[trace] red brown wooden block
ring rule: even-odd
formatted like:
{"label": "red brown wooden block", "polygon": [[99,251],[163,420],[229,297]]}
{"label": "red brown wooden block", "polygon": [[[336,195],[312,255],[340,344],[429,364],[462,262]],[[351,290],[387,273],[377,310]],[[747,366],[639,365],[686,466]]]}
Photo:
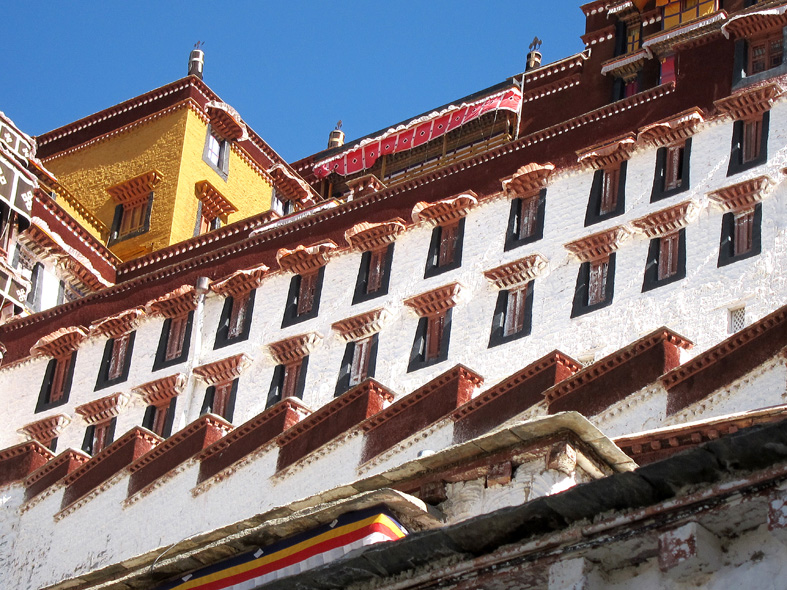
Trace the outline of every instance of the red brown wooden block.
{"label": "red brown wooden block", "polygon": [[666,328],[659,329],[587,367],[572,377],[555,386],[545,394],[551,415],[562,411],[577,411],[586,416],[593,416],[656,380],[664,374],[680,364],[679,349],[692,347],[691,342]]}
{"label": "red brown wooden block", "polygon": [[221,438],[232,429],[232,425],[222,418],[211,414],[207,414],[201,417],[142,456],[130,467],[131,477],[128,489],[128,497],[133,495],[194,456],[201,451]]}
{"label": "red brown wooden block", "polygon": [[285,399],[262,412],[204,450],[199,456],[201,462],[198,483],[205,481],[274,440],[278,436],[297,423],[311,411],[294,399]]}
{"label": "red brown wooden block", "polygon": [[66,488],[62,504],[62,509],[67,507],[107,481],[116,474],[161,442],[159,437],[140,427],[135,427],[87,462],[68,475],[64,481]]}
{"label": "red brown wooden block", "polygon": [[55,455],[36,441],[29,441],[0,451],[0,486],[23,480],[30,474],[48,462]]}
{"label": "red brown wooden block", "polygon": [[482,377],[462,365],[457,366],[429,382],[365,422],[362,427],[366,434],[362,461],[366,462],[394,445],[437,421],[471,399],[472,393],[483,381]]}
{"label": "red brown wooden block", "polygon": [[556,349],[458,408],[451,414],[456,423],[454,429],[454,443],[459,443],[484,434],[509,419],[542,401],[544,392],[561,381],[576,373],[582,367],[576,362]]}
{"label": "red brown wooden block", "polygon": [[29,475],[24,482],[26,487],[24,500],[28,501],[35,497],[88,461],[90,457],[83,453],[72,449],[68,449]]}
{"label": "red brown wooden block", "polygon": [[288,466],[369,418],[379,413],[385,403],[393,400],[394,394],[373,379],[367,379],[295,425],[278,438],[280,449],[277,468],[280,470]]}

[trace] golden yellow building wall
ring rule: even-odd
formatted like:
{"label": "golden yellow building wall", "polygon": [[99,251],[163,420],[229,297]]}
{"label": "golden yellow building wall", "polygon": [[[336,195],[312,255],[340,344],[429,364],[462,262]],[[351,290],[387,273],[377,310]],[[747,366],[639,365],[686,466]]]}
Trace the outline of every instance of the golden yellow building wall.
{"label": "golden yellow building wall", "polygon": [[226,180],[208,164],[203,159],[208,130],[208,126],[196,113],[189,111],[184,142],[183,156],[180,171],[175,210],[170,241],[174,243],[193,237],[197,221],[198,203],[195,187],[199,183],[206,180],[239,210],[235,213],[230,214],[225,221],[229,223],[267,211],[270,207],[273,187],[251,166],[239,155],[236,149],[230,150],[228,172]]}

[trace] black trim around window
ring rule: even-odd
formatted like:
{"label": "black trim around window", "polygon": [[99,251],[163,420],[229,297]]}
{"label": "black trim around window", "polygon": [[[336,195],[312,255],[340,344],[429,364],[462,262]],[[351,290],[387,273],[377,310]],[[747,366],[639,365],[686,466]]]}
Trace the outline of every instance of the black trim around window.
{"label": "black trim around window", "polygon": [[[93,446],[95,442],[95,429],[96,425],[90,424],[86,429],[81,448],[81,450],[92,456],[93,454]],[[117,417],[113,417],[110,422],[104,445],[105,448],[114,442],[114,439],[116,427]]]}
{"label": "black trim around window", "polygon": [[[285,369],[285,365],[277,365],[274,370],[265,408],[268,408],[282,400],[282,391],[284,383]],[[302,400],[305,389],[306,377],[309,357],[307,356],[302,359],[296,387],[295,397]]]}
{"label": "black trim around window", "polygon": [[521,222],[521,206],[524,199],[518,198],[512,200],[509,217],[504,248],[505,252],[527,244],[534,242],[543,238],[546,199],[547,189],[543,188],[539,192],[537,209],[535,226],[532,234],[520,239],[516,237],[517,231]]}
{"label": "black trim around window", "polygon": [[725,213],[722,218],[722,222],[720,244],[717,266],[721,267],[749,258],[759,255],[761,250],[762,203],[756,203],[754,210],[754,214],[752,232],[752,247],[749,251],[736,256],[734,254],[734,212],[729,212]]}
{"label": "black trim around window", "polygon": [[457,224],[457,236],[454,249],[454,254],[452,262],[441,266],[439,264],[440,245],[443,231],[443,226],[438,226],[434,227],[431,238],[425,270],[424,274],[424,278],[429,278],[461,267],[465,225],[466,218],[462,217]]}
{"label": "black trim around window", "polygon": [[77,353],[75,350],[71,355],[68,368],[64,380],[63,396],[55,402],[48,401],[51,393],[52,382],[58,359],[52,358],[47,365],[41,387],[36,407],[33,413],[36,413],[66,404],[69,399],[77,357]]}
{"label": "black trim around window", "polygon": [[380,286],[378,290],[371,292],[367,292],[367,286],[370,269],[372,252],[368,251],[363,252],[353,298],[352,303],[353,305],[379,297],[387,294],[389,287],[394,249],[395,243],[388,244],[385,256]]}
{"label": "black trim around window", "polygon": [[[165,439],[171,435],[173,427],[177,402],[177,396],[171,398],[171,400],[166,409],[167,414],[163,430],[160,436]],[[151,405],[146,408],[145,412],[141,426],[153,432],[153,428],[155,420],[156,406]]]}
{"label": "black trim around window", "polygon": [[686,278],[686,263],[687,259],[686,238],[686,229],[679,230],[678,245],[678,268],[676,274],[664,279],[659,280],[658,275],[660,258],[661,238],[657,237],[650,240],[649,248],[647,256],[644,276],[642,288],[642,292],[649,291],[675,282]]}
{"label": "black trim around window", "polygon": [[408,373],[443,362],[448,358],[450,339],[452,316],[453,309],[449,308],[446,312],[439,355],[433,359],[426,360],[426,337],[429,318],[425,317],[419,318],[407,370]]}
{"label": "black trim around window", "polygon": [[683,155],[681,165],[680,178],[681,182],[680,185],[669,190],[665,189],[666,175],[666,159],[668,151],[668,147],[662,147],[657,150],[655,174],[651,195],[651,202],[655,202],[689,190],[690,184],[690,168],[691,146],[692,139],[688,137],[685,141],[683,148]]}
{"label": "black trim around window", "polygon": [[[355,349],[357,342],[353,341],[346,344],[335,391],[336,398],[350,389],[350,379]],[[376,360],[378,348],[378,340],[379,334],[374,334],[371,338],[366,378],[374,377],[376,366]]]}
{"label": "black trim around window", "polygon": [[283,320],[281,326],[283,328],[317,317],[319,313],[319,308],[325,272],[325,266],[321,266],[319,270],[315,287],[313,302],[311,310],[305,314],[298,315],[298,299],[300,295],[301,279],[301,275],[294,275],[291,280]]}
{"label": "black trim around window", "polygon": [[182,363],[188,358],[191,338],[194,311],[189,311],[186,323],[183,347],[180,355],[170,360],[165,360],[172,319],[168,317],[164,320],[152,371],[156,371]]}
{"label": "black trim around window", "polygon": [[[205,163],[212,169],[226,182],[228,178],[229,168],[229,161],[231,149],[229,141],[214,133],[211,125],[208,125],[205,140],[202,158]],[[209,139],[212,135],[215,137],[219,144],[219,159],[218,166],[213,163],[208,156],[209,152]]]}
{"label": "black trim around window", "polygon": [[604,169],[596,170],[594,174],[584,223],[585,227],[599,222],[621,215],[625,212],[625,195],[627,164],[627,159],[620,163],[620,169],[618,183],[618,190],[615,209],[605,214],[600,214],[602,196],[604,175],[606,171]]}
{"label": "black trim around window", "polygon": [[234,298],[233,296],[226,296],[224,304],[221,314],[214,344],[214,350],[228,346],[232,344],[248,340],[250,333],[255,300],[256,290],[252,290],[249,294],[246,304],[243,327],[241,333],[231,339],[229,336],[229,324]]}
{"label": "black trim around window", "polygon": [[111,380],[108,377],[112,356],[115,339],[111,338],[106,341],[98,376],[94,390],[97,391],[116,384],[125,382],[128,378],[135,339],[136,331],[129,333],[129,338],[123,361],[123,367],[120,376]]}
{"label": "black trim around window", "polygon": [[766,111],[762,117],[762,122],[760,152],[758,157],[748,162],[743,163],[743,146],[744,120],[736,120],[733,125],[733,130],[730,157],[727,172],[727,177],[763,164],[767,161],[767,152],[769,129],[770,111]]}
{"label": "black trim around window", "polygon": [[[233,419],[239,381],[238,377],[232,381],[229,399],[228,400],[225,415],[221,416],[231,424]],[[200,413],[202,415],[213,412],[213,406],[216,386],[212,385],[207,387]]]}
{"label": "black trim around window", "polygon": [[534,284],[531,280],[527,285],[525,299],[524,319],[522,329],[518,332],[504,336],[504,328],[506,320],[506,314],[508,306],[508,301],[510,294],[510,290],[502,290],[499,292],[493,317],[492,325],[488,347],[490,348],[516,340],[529,335],[532,328],[532,318],[533,296]]}
{"label": "black trim around window", "polygon": [[616,253],[612,252],[609,257],[605,290],[605,300],[592,305],[588,305],[590,266],[590,262],[585,262],[581,264],[578,274],[571,314],[571,318],[577,317],[603,308],[608,306],[612,303],[614,294],[614,285],[615,261]]}

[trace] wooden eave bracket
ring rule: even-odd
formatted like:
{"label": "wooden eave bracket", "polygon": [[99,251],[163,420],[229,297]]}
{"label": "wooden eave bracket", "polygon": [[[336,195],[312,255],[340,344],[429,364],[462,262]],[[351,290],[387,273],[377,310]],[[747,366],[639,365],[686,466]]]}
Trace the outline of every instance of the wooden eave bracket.
{"label": "wooden eave bracket", "polygon": [[531,163],[521,167],[511,176],[502,180],[502,186],[504,194],[509,197],[522,197],[529,196],[536,193],[546,186],[551,175],[556,167],[550,161],[544,164]]}
{"label": "wooden eave bracket", "polygon": [[387,186],[374,174],[367,174],[347,181],[347,186],[351,191],[352,199],[358,198],[384,190]]}
{"label": "wooden eave bracket", "polygon": [[205,110],[209,118],[212,129],[224,139],[236,141],[247,139],[248,135],[247,129],[238,112],[232,107],[224,102],[216,101],[210,101],[205,106]]}
{"label": "wooden eave bracket", "polygon": [[644,233],[647,237],[652,238],[668,235],[677,231],[687,226],[700,209],[691,201],[686,201],[635,220],[630,223],[637,231]]}
{"label": "wooden eave bracket", "polygon": [[771,109],[776,100],[784,94],[784,89],[778,82],[771,82],[766,84],[752,87],[735,93],[725,98],[715,101],[714,104],[719,113],[736,120],[756,117]]}
{"label": "wooden eave bracket", "polygon": [[590,235],[570,243],[565,244],[564,247],[577,257],[582,262],[588,262],[598,260],[605,258],[618,249],[622,241],[629,235],[626,229],[622,226],[617,226],[607,230]]}
{"label": "wooden eave bracket", "polygon": [[208,385],[213,385],[230,382],[239,377],[243,371],[251,365],[252,359],[247,355],[242,353],[194,368],[192,373]]}
{"label": "wooden eave bracket", "polygon": [[404,300],[404,304],[413,309],[419,317],[426,317],[440,314],[457,305],[462,288],[461,283],[454,282],[449,284],[410,298]]}
{"label": "wooden eave bracket", "polygon": [[484,276],[490,281],[495,288],[500,289],[509,289],[519,287],[536,278],[548,265],[548,260],[540,254],[534,254],[529,256],[510,262],[484,272]]}
{"label": "wooden eave bracket", "polygon": [[128,403],[130,398],[128,394],[124,392],[117,392],[82,405],[75,408],[75,412],[83,417],[86,423],[91,424],[97,424],[118,416]]}
{"label": "wooden eave bracket", "polygon": [[143,399],[146,404],[150,405],[159,406],[163,405],[172,398],[180,394],[184,389],[187,379],[185,374],[181,373],[177,373],[172,375],[137,386],[132,391]]}
{"label": "wooden eave bracket", "polygon": [[597,170],[617,164],[629,158],[636,144],[636,139],[633,133],[629,133],[625,135],[603,143],[592,146],[583,150],[577,151],[578,162],[586,167]]}
{"label": "wooden eave bracket", "polygon": [[18,430],[19,433],[25,436],[30,440],[33,440],[43,444],[47,443],[58,437],[62,432],[71,422],[71,418],[67,414],[60,413],[45,418],[26,425]]}
{"label": "wooden eave bracket", "polygon": [[412,211],[412,219],[414,223],[426,222],[434,226],[448,224],[457,221],[466,215],[471,209],[477,205],[478,199],[476,193],[472,191],[468,191],[458,195],[431,203],[420,202],[415,205]]}
{"label": "wooden eave bracket", "polygon": [[774,181],[767,175],[757,177],[743,181],[736,184],[713,191],[708,194],[709,200],[725,212],[739,212],[751,209],[767,196],[769,189],[774,185]]}
{"label": "wooden eave bracket", "polygon": [[761,4],[750,7],[747,12],[733,16],[720,29],[726,38],[731,38],[735,40],[752,37],[761,34],[765,34],[782,28],[787,25],[787,5],[766,7]]}
{"label": "wooden eave bracket", "polygon": [[90,325],[90,336],[104,336],[110,338],[117,338],[129,333],[135,329],[139,321],[145,314],[144,308],[133,308],[105,318],[104,318]]}
{"label": "wooden eave bracket", "polygon": [[205,218],[209,219],[224,218],[228,215],[236,212],[239,210],[209,182],[206,180],[195,183],[195,195],[202,203],[202,213]]}
{"label": "wooden eave bracket", "polygon": [[632,81],[642,69],[646,60],[652,57],[646,50],[641,49],[635,52],[616,57],[607,61],[602,65],[601,72],[602,75],[610,74],[627,82]]}
{"label": "wooden eave bracket", "polygon": [[45,355],[56,358],[66,356],[76,350],[82,342],[88,335],[86,329],[80,326],[73,326],[61,328],[41,338],[31,347],[30,354],[33,356]]}
{"label": "wooden eave bracket", "polygon": [[273,179],[274,183],[281,193],[290,198],[298,201],[306,206],[315,204],[316,201],[313,189],[301,177],[297,175],[282,163],[277,163],[268,170],[269,173]]}
{"label": "wooden eave bracket", "polygon": [[298,274],[307,274],[315,271],[329,262],[330,255],[339,248],[333,240],[328,240],[307,247],[307,246],[300,245],[291,250],[282,248],[277,251],[276,258],[282,270]]}
{"label": "wooden eave bracket", "polygon": [[269,269],[266,265],[261,264],[249,269],[237,270],[222,280],[212,283],[210,289],[217,294],[225,297],[230,296],[236,297],[246,294],[259,287]]}
{"label": "wooden eave bracket", "polygon": [[284,365],[292,364],[298,362],[302,359],[310,354],[322,340],[322,336],[314,331],[306,334],[297,335],[268,345],[269,352],[277,364]]}
{"label": "wooden eave bracket", "polygon": [[657,147],[661,147],[682,141],[693,135],[697,130],[700,124],[704,122],[703,112],[699,108],[694,107],[669,118],[644,126],[639,130],[638,137],[638,141],[645,142]]}
{"label": "wooden eave bracket", "polygon": [[193,286],[189,285],[184,285],[169,293],[152,301],[147,304],[148,311],[152,314],[159,314],[167,318],[174,318],[183,316],[196,308],[197,302],[197,293]]}
{"label": "wooden eave bracket", "polygon": [[395,241],[406,229],[406,222],[400,218],[396,218],[389,221],[379,223],[361,222],[355,225],[351,228],[345,231],[345,239],[352,248],[361,251],[366,251],[380,249],[387,246]]}
{"label": "wooden eave bracket", "polygon": [[379,308],[333,323],[332,328],[344,343],[362,340],[380,332],[392,315],[385,308]]}
{"label": "wooden eave bracket", "polygon": [[125,181],[112,186],[106,189],[112,197],[117,203],[122,204],[126,207],[132,206],[142,201],[146,200],[155,187],[162,180],[162,174],[157,170],[152,170]]}
{"label": "wooden eave bracket", "polygon": [[724,10],[719,10],[701,19],[697,19],[668,30],[659,32],[643,39],[641,47],[650,53],[660,57],[673,53],[679,46],[694,45],[709,41],[714,37],[720,36],[722,25],[726,22],[727,14]]}

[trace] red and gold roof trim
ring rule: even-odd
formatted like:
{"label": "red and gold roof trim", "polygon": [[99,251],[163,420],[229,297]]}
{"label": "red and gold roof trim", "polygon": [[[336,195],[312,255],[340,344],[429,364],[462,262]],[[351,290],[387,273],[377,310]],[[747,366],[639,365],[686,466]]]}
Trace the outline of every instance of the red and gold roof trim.
{"label": "red and gold roof trim", "polygon": [[776,100],[784,94],[784,89],[777,81],[749,88],[731,95],[723,99],[717,100],[714,104],[719,112],[734,119],[744,119],[757,117],[770,110]]}
{"label": "red and gold roof trim", "polygon": [[646,142],[658,147],[666,146],[686,139],[691,136],[697,131],[700,124],[704,122],[704,118],[701,110],[697,108],[692,108],[677,115],[643,127],[639,131],[638,140]]}
{"label": "red and gold roof trim", "polygon": [[41,338],[35,343],[30,352],[32,356],[45,355],[57,358],[69,355],[77,349],[82,342],[88,335],[86,329],[80,326],[73,326],[61,328]]}
{"label": "red and gold roof trim", "polygon": [[238,112],[232,106],[220,101],[210,101],[205,106],[205,110],[209,118],[212,129],[224,139],[236,141],[247,139],[248,135],[247,129]]}
{"label": "red and gold roof trim", "polygon": [[725,37],[736,39],[748,38],[762,34],[766,34],[781,29],[787,25],[787,6],[774,6],[767,8],[761,6],[753,5],[750,12],[733,16],[722,26],[721,30]]}
{"label": "red and gold roof trim", "polygon": [[531,163],[519,168],[516,173],[509,177],[502,180],[502,187],[505,194],[510,197],[518,197],[529,196],[536,193],[547,185],[549,179],[555,168],[554,164],[548,162],[544,164]]}
{"label": "red and gold roof trim", "polygon": [[117,203],[122,204],[126,207],[131,207],[147,200],[150,194],[162,178],[162,174],[156,170],[152,170],[125,181],[107,188],[108,192]]}
{"label": "red and gold roof trim", "polygon": [[184,285],[169,293],[148,303],[147,308],[151,314],[159,314],[167,318],[174,318],[183,316],[196,308],[197,300],[197,294],[193,286],[189,285]]}
{"label": "red and gold roof trim", "polygon": [[628,134],[600,144],[598,144],[577,152],[578,162],[592,169],[600,169],[617,164],[629,158],[636,144],[636,139],[633,133]]}
{"label": "red and gold roof trim", "polygon": [[53,415],[29,424],[19,429],[19,433],[27,436],[29,440],[33,440],[47,446],[53,440],[58,437],[71,422],[71,418],[67,415],[62,413]]}
{"label": "red and gold roof trim", "polygon": [[102,336],[110,338],[117,338],[129,333],[135,329],[139,320],[146,314],[143,308],[134,308],[94,322],[90,327],[90,336]]}
{"label": "red and gold roof trim", "polygon": [[185,374],[181,373],[177,373],[172,375],[137,386],[132,391],[143,399],[145,403],[149,405],[160,406],[167,403],[182,392],[186,384],[187,379]]}

